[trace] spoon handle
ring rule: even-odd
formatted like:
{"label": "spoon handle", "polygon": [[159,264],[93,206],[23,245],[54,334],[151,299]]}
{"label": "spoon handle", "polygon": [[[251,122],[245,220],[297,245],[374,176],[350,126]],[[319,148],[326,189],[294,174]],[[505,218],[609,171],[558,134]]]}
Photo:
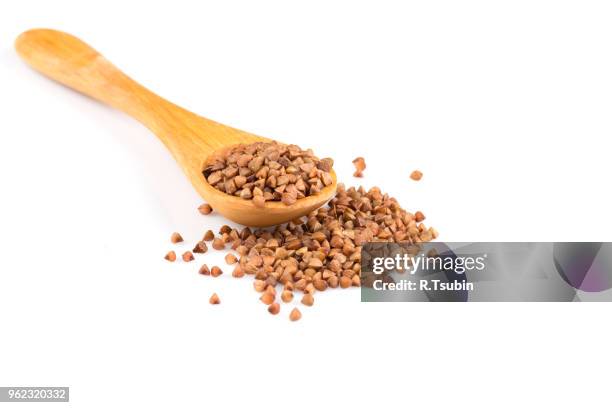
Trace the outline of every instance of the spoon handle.
{"label": "spoon handle", "polygon": [[150,91],[127,76],[112,64],[99,53],[81,40],[69,34],[59,31],[48,29],[34,29],[22,33],[15,42],[15,47],[19,55],[32,67],[47,76],[69,87],[129,114],[149,127],[154,127],[156,123],[152,123],[152,110],[172,104]]}
{"label": "spoon handle", "polygon": [[205,133],[210,136],[210,132],[193,132],[192,125],[196,123],[205,130],[217,123],[196,115],[170,102],[150,91],[126,75],[94,49],[76,37],[60,31],[49,29],[33,29],[23,33],[15,40],[15,48],[22,59],[39,72],[69,87],[126,113],[145,125],[164,143],[191,179],[200,177],[202,158],[202,152],[213,150],[208,147],[209,141],[202,137]]}

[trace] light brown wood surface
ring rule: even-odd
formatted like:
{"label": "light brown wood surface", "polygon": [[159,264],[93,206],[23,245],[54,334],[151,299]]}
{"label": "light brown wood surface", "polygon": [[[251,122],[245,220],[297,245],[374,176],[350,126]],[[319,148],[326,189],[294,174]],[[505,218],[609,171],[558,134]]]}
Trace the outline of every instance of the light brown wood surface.
{"label": "light brown wood surface", "polygon": [[212,154],[235,144],[262,141],[269,139],[223,125],[190,112],[153,93],[124,74],[95,50],[79,39],[67,33],[48,29],[34,29],[22,33],[15,42],[16,51],[30,66],[47,76],[65,85],[122,111],[136,119],[149,128],[165,145],[172,154],[196,190],[215,210],[231,220],[244,225],[255,226],[268,226],[282,223],[306,214],[324,204],[334,195],[336,188],[336,174],[332,171],[333,183],[318,194],[301,199],[289,207],[279,202],[267,202],[265,208],[258,208],[251,201],[228,195],[215,189],[207,183],[202,173],[205,162]]}

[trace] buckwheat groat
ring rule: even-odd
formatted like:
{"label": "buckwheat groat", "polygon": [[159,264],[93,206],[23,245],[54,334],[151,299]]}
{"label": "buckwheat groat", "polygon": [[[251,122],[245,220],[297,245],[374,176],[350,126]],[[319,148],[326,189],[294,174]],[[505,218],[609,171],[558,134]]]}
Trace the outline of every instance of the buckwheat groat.
{"label": "buckwheat groat", "polygon": [[356,157],[352,162],[354,165],[356,170],[355,171],[353,175],[355,177],[359,177],[359,178],[363,177],[363,171],[365,170],[366,166],[365,159],[362,157]]}
{"label": "buckwheat groat", "polygon": [[415,181],[419,181],[423,177],[423,173],[422,172],[418,170],[414,170],[410,175],[410,178]]}

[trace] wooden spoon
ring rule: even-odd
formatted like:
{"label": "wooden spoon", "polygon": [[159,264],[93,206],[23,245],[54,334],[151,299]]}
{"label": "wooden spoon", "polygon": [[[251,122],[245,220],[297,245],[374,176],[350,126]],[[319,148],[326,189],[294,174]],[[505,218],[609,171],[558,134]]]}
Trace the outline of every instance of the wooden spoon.
{"label": "wooden spoon", "polygon": [[34,29],[23,33],[16,39],[15,46],[18,53],[29,65],[49,77],[65,85],[122,111],[144,124],[165,144],[199,194],[217,211],[232,221],[249,226],[268,226],[282,223],[302,216],[322,206],[335,194],[337,184],[335,172],[331,172],[333,184],[324,188],[320,193],[297,200],[295,204],[288,206],[280,202],[266,202],[265,208],[258,208],[251,201],[223,193],[209,185],[202,173],[205,164],[214,155],[236,144],[271,140],[223,125],[190,112],[160,97],[128,77],[92,48],[74,36],[63,32],[47,29]]}

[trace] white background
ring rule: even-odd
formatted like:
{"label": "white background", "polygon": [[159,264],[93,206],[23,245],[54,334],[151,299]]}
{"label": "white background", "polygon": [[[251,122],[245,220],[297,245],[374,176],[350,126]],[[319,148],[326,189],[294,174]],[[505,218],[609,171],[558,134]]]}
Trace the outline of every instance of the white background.
{"label": "white background", "polygon": [[[135,406],[472,406],[609,406],[610,304],[360,304],[358,290],[324,292],[298,323],[289,323],[286,305],[279,316],[269,316],[247,278],[238,281],[227,274],[217,280],[196,275],[201,262],[222,265],[221,256],[207,255],[190,264],[164,262],[171,232],[180,231],[191,246],[208,228],[216,229],[227,221],[217,216],[203,217],[195,210],[201,202],[165,149],[146,129],[128,117],[47,80],[21,63],[11,46],[16,35],[31,27],[52,27],[78,35],[137,80],[167,98],[198,113],[236,127],[315,149],[321,156],[334,156],[339,178],[349,184],[380,185],[410,210],[422,210],[444,241],[611,240],[609,139],[612,131],[612,9],[609,1],[503,1],[351,2],[226,1],[220,2],[30,1],[1,2],[0,11],[0,386],[48,385],[71,386],[71,405],[82,407]],[[364,180],[352,179],[352,158],[364,155],[368,166]],[[425,173],[422,182],[412,182],[407,176],[417,167]],[[223,303],[213,308],[207,302],[215,290]]]}

